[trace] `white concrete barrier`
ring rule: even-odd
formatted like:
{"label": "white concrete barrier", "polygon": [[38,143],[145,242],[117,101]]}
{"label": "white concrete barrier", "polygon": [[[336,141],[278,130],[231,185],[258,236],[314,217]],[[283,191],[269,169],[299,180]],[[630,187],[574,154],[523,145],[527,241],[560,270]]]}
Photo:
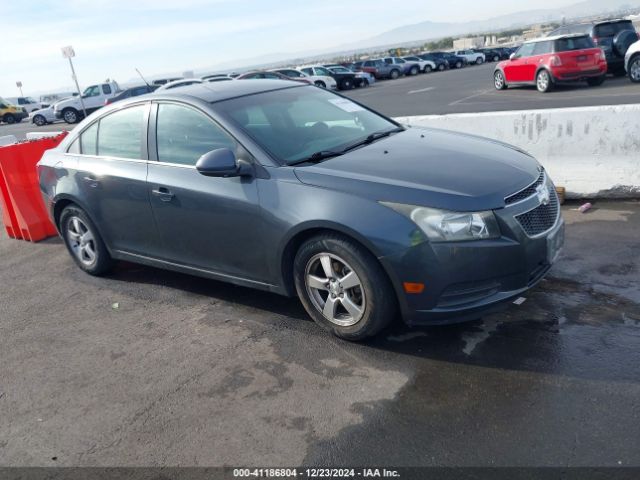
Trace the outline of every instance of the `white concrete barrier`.
{"label": "white concrete barrier", "polygon": [[0,146],[4,146],[11,145],[17,142],[17,138],[13,135],[9,135],[5,136],[0,136]]}
{"label": "white concrete barrier", "polygon": [[519,111],[401,117],[395,119],[404,124],[459,131],[495,139],[517,146],[535,156],[547,169],[557,186],[565,186],[568,197],[613,198],[640,197],[640,105],[619,105],[615,106],[605,106]]}
{"label": "white concrete barrier", "polygon": [[57,136],[63,133],[62,131],[52,131],[48,132],[28,132],[25,136],[27,140],[35,140],[44,138],[48,138]]}

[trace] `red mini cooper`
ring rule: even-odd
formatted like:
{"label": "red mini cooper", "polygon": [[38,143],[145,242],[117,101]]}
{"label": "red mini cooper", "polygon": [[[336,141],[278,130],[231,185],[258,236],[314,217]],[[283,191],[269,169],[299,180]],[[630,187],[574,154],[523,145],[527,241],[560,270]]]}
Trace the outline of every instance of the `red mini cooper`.
{"label": "red mini cooper", "polygon": [[590,86],[598,86],[604,82],[607,70],[607,64],[604,51],[596,46],[588,35],[578,34],[541,38],[529,41],[523,44],[508,60],[498,63],[494,72],[494,84],[496,89],[501,90],[514,85],[536,85],[538,91],[545,93],[551,90],[558,83],[586,80]]}

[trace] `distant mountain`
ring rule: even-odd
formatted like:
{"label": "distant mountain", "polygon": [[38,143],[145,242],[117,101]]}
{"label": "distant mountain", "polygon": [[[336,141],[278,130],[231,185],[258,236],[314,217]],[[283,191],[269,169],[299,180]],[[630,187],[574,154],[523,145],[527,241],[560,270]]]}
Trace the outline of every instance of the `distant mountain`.
{"label": "distant mountain", "polygon": [[582,2],[559,8],[531,10],[496,17],[484,20],[454,23],[424,21],[419,23],[401,26],[367,39],[339,47],[339,50],[363,48],[406,43],[421,40],[431,40],[450,36],[497,31],[540,23],[559,21],[564,17],[568,19],[595,15],[618,11],[622,9],[640,6],[640,0],[587,0]]}

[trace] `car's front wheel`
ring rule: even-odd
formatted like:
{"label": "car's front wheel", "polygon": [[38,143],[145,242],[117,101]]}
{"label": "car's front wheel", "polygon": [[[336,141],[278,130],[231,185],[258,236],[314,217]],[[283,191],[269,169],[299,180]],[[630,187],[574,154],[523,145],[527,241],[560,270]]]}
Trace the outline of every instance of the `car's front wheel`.
{"label": "car's front wheel", "polygon": [[628,72],[629,78],[632,82],[636,83],[640,83],[640,54],[636,54],[630,61],[628,65]]}
{"label": "car's front wheel", "polygon": [[455,64],[455,67],[458,69],[462,68],[462,63],[461,61],[457,61]]}
{"label": "car's front wheel", "polygon": [[394,69],[395,70],[391,70],[390,74],[390,78],[394,80],[400,77],[400,73],[398,70]]}
{"label": "car's front wheel", "polygon": [[98,276],[108,272],[112,267],[114,263],[107,249],[96,228],[86,213],[78,207],[74,206],[68,206],[62,211],[59,222],[60,230],[65,244],[73,259],[80,268],[87,273]]}
{"label": "car's front wheel", "polygon": [[424,68],[423,72],[426,73],[431,73],[432,71],[432,67],[430,65],[426,65]]}
{"label": "car's front wheel", "polygon": [[80,117],[78,112],[73,108],[67,108],[62,111],[64,121],[69,124],[74,124],[78,122]]}
{"label": "car's front wheel", "polygon": [[439,72],[440,71],[444,71],[446,68],[444,64],[440,64],[438,67]]}
{"label": "car's front wheel", "polygon": [[418,74],[419,72],[419,67],[417,66],[412,66],[410,70],[410,75],[414,76]]}
{"label": "car's front wheel", "polygon": [[343,79],[340,85],[341,85],[341,90],[349,90],[353,88],[353,83],[350,79],[346,78],[347,79]]}
{"label": "car's front wheel", "polygon": [[389,280],[375,257],[353,240],[336,234],[326,234],[306,241],[297,252],[294,263],[294,278],[296,290],[306,310],[316,323],[343,339],[357,341],[375,335],[392,321],[396,313],[396,298]]}
{"label": "car's front wheel", "polygon": [[476,64],[479,65],[483,64],[484,60],[480,57],[478,59],[477,57]]}
{"label": "car's front wheel", "polygon": [[33,119],[33,123],[38,126],[42,126],[46,125],[47,122],[44,116],[40,115],[36,115]]}
{"label": "car's front wheel", "polygon": [[326,88],[326,85],[323,81],[319,81],[319,80],[315,82],[315,85],[321,88]]}
{"label": "car's front wheel", "polygon": [[8,124],[13,124],[16,122],[16,118],[11,114],[5,114],[3,118],[3,121]]}
{"label": "car's front wheel", "polygon": [[499,70],[497,70],[494,74],[494,84],[496,89],[499,90],[503,90],[507,88],[507,86],[503,72]]}

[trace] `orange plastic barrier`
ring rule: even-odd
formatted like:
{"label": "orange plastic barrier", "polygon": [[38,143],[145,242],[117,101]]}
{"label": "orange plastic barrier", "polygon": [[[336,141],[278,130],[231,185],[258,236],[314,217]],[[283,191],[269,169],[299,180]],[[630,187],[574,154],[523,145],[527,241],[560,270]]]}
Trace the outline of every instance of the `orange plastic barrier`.
{"label": "orange plastic barrier", "polygon": [[68,133],[64,133],[55,137],[42,139],[0,147],[0,201],[2,208],[4,226],[9,237],[35,242],[51,236],[57,235],[56,229],[49,219],[40,192],[36,165],[46,150],[56,147]]}

